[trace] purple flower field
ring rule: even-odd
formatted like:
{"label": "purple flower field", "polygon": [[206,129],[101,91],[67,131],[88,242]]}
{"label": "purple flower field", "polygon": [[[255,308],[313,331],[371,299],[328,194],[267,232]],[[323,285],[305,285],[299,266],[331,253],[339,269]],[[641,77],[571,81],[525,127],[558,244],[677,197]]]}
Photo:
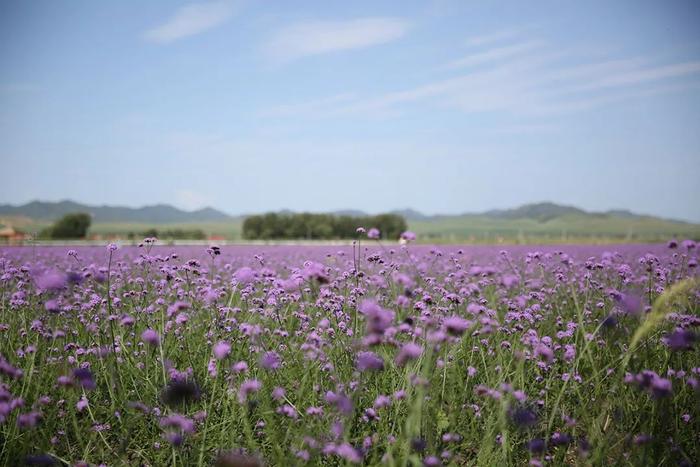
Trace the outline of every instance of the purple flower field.
{"label": "purple flower field", "polygon": [[0,248],[0,465],[207,465],[230,466],[281,465],[696,465],[700,456],[700,388],[698,250],[692,241],[653,245],[468,247],[405,245],[385,245],[365,236],[360,246],[293,246],[165,247],[148,238],[141,247],[34,247]]}

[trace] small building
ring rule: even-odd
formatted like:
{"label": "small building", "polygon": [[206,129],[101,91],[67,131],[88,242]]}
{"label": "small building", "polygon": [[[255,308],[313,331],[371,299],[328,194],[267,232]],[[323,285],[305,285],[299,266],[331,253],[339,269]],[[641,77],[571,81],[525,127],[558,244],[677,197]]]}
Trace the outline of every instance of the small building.
{"label": "small building", "polygon": [[24,241],[28,239],[28,234],[10,226],[0,226],[0,243],[9,244],[20,244]]}

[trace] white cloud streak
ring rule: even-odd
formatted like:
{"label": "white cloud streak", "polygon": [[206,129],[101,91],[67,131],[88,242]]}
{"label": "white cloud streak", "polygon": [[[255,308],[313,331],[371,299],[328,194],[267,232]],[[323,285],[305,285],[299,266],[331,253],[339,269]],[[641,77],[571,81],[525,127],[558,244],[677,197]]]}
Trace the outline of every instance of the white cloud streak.
{"label": "white cloud streak", "polygon": [[540,41],[529,41],[512,45],[490,49],[482,52],[472,54],[450,62],[443,68],[448,69],[454,69],[477,66],[507,59],[512,57],[516,57],[526,52],[529,52],[542,46],[544,44]]}
{"label": "white cloud streak", "polygon": [[404,36],[409,28],[409,23],[405,20],[398,18],[391,18],[373,17],[342,21],[316,21],[300,23],[286,27],[276,33],[265,46],[265,53],[273,62],[284,63],[310,56],[348,50],[365,48],[394,41]]}
{"label": "white cloud streak", "polygon": [[235,9],[234,4],[228,1],[217,1],[219,2],[195,3],[184,6],[179,9],[164,23],[145,32],[144,37],[149,41],[159,44],[168,44],[181,39],[199,34],[221,25],[233,16]]}
{"label": "white cloud streak", "polygon": [[544,41],[522,40],[503,45],[483,47],[471,55],[450,62],[435,71],[469,68],[454,77],[436,79],[410,88],[389,91],[379,95],[349,98],[338,100],[318,99],[312,105],[302,103],[283,106],[287,115],[297,115],[296,110],[309,117],[348,116],[354,115],[371,116],[395,115],[406,110],[407,105],[414,104],[459,110],[465,113],[496,112],[512,117],[525,118],[572,114],[611,104],[697,88],[700,62],[658,63],[652,58],[629,57],[577,63],[575,54],[565,48],[548,46]]}

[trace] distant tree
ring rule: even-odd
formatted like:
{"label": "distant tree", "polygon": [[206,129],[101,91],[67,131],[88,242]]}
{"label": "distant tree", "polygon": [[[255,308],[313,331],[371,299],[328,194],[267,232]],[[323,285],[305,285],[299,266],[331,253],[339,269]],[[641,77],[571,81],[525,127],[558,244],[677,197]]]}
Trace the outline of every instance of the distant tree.
{"label": "distant tree", "polygon": [[71,214],[67,214],[57,221],[50,229],[50,237],[54,239],[77,239],[84,238],[86,235],[91,223],[91,218],[89,214],[85,213],[73,213]]}
{"label": "distant tree", "polygon": [[262,216],[250,216],[245,219],[243,223],[242,230],[243,237],[247,239],[259,239],[261,234],[262,228]]}
{"label": "distant tree", "polygon": [[377,227],[381,232],[381,237],[385,239],[396,240],[407,228],[404,218],[395,214],[383,214],[375,216],[354,217],[348,216],[337,216],[330,214],[317,214],[309,213],[287,214],[268,213],[263,215],[249,216],[243,221],[243,238],[264,240],[277,239],[346,239],[358,237],[356,229],[361,226],[366,228]]}
{"label": "distant tree", "polygon": [[166,230],[161,233],[161,237],[164,239],[193,240],[206,240],[206,235],[204,231],[200,229],[185,229],[175,228],[177,229]]}
{"label": "distant tree", "polygon": [[155,237],[155,238],[159,237],[159,235],[157,229],[153,228],[149,228],[141,234],[144,238],[150,238]]}

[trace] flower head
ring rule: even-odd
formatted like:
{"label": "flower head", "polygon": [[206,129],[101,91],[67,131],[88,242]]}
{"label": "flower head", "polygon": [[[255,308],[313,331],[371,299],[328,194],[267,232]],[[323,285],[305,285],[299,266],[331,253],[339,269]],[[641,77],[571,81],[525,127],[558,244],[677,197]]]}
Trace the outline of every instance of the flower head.
{"label": "flower head", "polygon": [[409,342],[403,345],[400,350],[395,359],[396,365],[403,366],[410,360],[416,359],[421,355],[422,351],[422,347],[417,344]]}
{"label": "flower head", "polygon": [[281,361],[280,357],[276,352],[272,351],[268,351],[263,354],[260,360],[260,365],[265,369],[270,370],[274,370],[278,369],[281,365]]}
{"label": "flower head", "polygon": [[228,342],[220,341],[213,348],[213,353],[216,359],[221,360],[225,359],[229,355],[231,351],[231,346]]}
{"label": "flower head", "polygon": [[361,371],[374,370],[384,370],[384,363],[383,359],[376,354],[372,352],[360,352],[357,356],[357,369]]}
{"label": "flower head", "polygon": [[151,329],[145,329],[141,335],[141,337],[142,341],[153,346],[157,346],[158,345],[160,340],[158,334],[155,330]]}

